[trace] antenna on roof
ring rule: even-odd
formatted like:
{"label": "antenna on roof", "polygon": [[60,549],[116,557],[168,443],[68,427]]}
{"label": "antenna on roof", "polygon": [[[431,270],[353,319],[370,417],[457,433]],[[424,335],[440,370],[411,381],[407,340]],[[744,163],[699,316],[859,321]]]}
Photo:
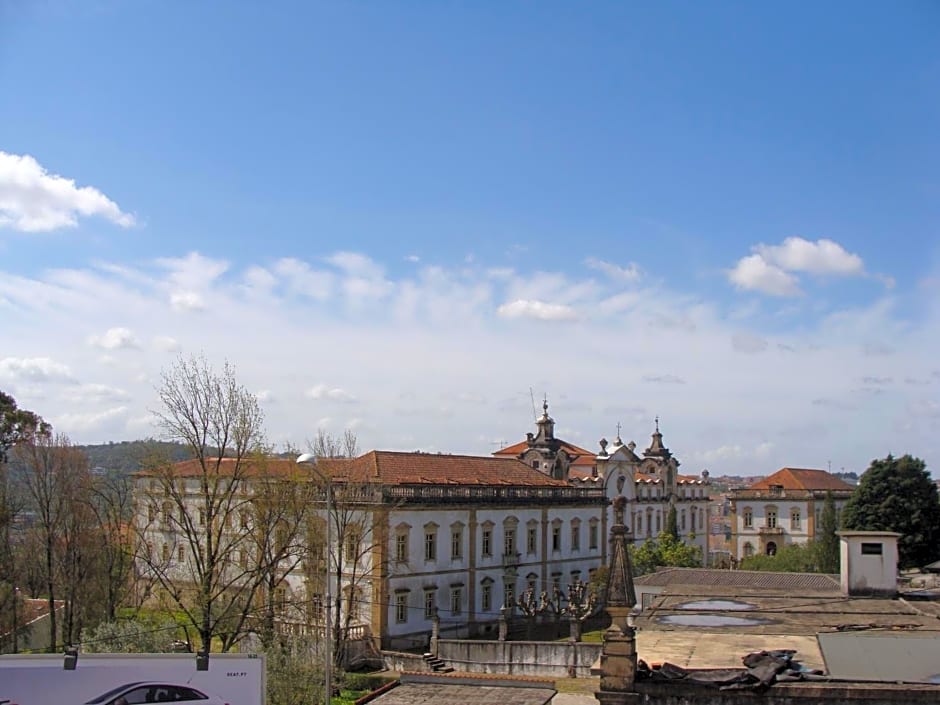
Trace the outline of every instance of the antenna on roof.
{"label": "antenna on roof", "polygon": [[534,396],[534,392],[532,386],[529,387],[531,403],[532,406],[533,420],[537,420],[538,418]]}

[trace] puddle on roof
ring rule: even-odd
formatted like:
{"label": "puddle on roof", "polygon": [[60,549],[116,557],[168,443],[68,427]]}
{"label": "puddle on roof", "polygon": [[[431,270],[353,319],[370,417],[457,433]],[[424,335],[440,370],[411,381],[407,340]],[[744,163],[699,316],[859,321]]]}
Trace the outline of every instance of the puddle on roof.
{"label": "puddle on roof", "polygon": [[756,609],[756,605],[734,600],[712,599],[689,602],[678,605],[678,609],[686,610],[723,611],[744,611]]}
{"label": "puddle on roof", "polygon": [[667,615],[658,617],[657,621],[662,624],[678,626],[705,627],[736,627],[755,626],[772,623],[772,620],[759,618],[730,616],[731,615],[703,614],[680,614],[678,615]]}

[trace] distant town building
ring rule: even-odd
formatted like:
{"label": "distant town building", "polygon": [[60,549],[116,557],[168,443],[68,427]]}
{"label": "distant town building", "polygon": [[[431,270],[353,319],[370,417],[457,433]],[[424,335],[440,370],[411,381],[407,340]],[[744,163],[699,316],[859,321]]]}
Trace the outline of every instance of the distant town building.
{"label": "distant town building", "polygon": [[732,514],[731,519],[732,532],[731,547],[734,560],[739,560],[757,554],[773,555],[785,545],[793,543],[804,544],[815,539],[827,492],[832,491],[838,516],[855,488],[824,470],[784,468],[744,489],[732,489],[730,493]]}

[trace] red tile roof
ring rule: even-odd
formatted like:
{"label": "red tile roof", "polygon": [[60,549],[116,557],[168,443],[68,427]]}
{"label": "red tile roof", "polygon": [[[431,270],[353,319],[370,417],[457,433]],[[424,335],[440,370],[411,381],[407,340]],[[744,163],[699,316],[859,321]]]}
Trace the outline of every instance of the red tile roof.
{"label": "red tile roof", "polygon": [[[577,459],[586,456],[590,458],[592,465],[596,454],[592,452],[563,440],[556,437],[555,439],[566,452]],[[520,442],[500,449],[493,453],[494,456],[517,456],[526,451],[529,447],[527,441]]]}
{"label": "red tile roof", "polygon": [[[374,482],[391,485],[410,484],[436,484],[568,487],[568,483],[553,479],[514,458],[437,454],[413,452],[372,451],[354,459],[320,459],[316,465],[317,470],[339,482]],[[243,462],[241,470],[247,477],[271,476],[280,477],[298,476],[307,472],[304,467],[289,459],[268,459],[261,461],[253,460]],[[201,474],[201,466],[197,460],[188,460],[173,465],[173,474],[178,477],[194,477]],[[219,470],[220,474],[227,475],[235,471],[236,460],[227,458],[222,460]],[[142,472],[142,477],[153,473]]]}
{"label": "red tile roof", "polygon": [[825,471],[813,469],[783,468],[770,476],[749,486],[749,490],[769,490],[772,486],[781,487],[786,490],[844,490],[853,491],[854,487]]}
{"label": "red tile roof", "polygon": [[553,479],[514,458],[469,456],[421,453],[403,453],[387,451],[373,451],[351,461],[357,471],[366,470],[367,474],[387,484],[463,484],[486,485],[542,486],[568,487],[568,483]]}

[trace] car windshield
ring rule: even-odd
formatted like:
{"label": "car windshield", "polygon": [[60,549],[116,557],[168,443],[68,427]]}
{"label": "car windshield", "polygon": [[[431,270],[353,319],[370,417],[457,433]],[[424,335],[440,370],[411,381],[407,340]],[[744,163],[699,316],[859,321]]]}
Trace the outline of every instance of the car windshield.
{"label": "car windshield", "polygon": [[87,702],[86,705],[97,705],[105,702],[122,691],[139,684],[140,683],[127,683],[114,688],[99,696],[94,699]]}

